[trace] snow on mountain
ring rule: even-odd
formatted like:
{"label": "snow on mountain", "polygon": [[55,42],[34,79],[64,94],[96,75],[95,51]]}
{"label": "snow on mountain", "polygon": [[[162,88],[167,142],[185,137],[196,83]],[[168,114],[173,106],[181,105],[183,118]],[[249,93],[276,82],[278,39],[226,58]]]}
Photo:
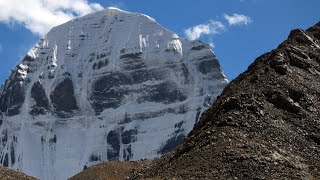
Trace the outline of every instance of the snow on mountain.
{"label": "snow on mountain", "polygon": [[102,11],[81,17],[54,28],[34,46],[15,68],[0,90],[0,160],[1,164],[39,178],[48,180],[55,179],[65,179],[90,166],[106,160],[137,160],[147,158],[153,158],[169,151],[181,142],[191,130],[201,114],[221,92],[224,86],[228,83],[210,46],[199,41],[189,41],[182,39],[176,34],[160,26],[154,19],[142,14],[126,12],[115,8],[109,8]]}

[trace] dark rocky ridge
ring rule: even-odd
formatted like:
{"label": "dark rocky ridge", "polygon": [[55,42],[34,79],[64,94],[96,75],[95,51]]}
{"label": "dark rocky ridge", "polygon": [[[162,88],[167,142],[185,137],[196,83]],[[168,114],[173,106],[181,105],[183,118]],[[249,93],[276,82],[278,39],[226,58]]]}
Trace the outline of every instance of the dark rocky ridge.
{"label": "dark rocky ridge", "polygon": [[247,71],[243,73],[226,87],[222,94],[204,115],[185,141],[174,151],[155,161],[149,166],[141,170],[137,170],[132,173],[131,179],[161,179],[165,178],[188,179],[320,179],[320,173],[320,37],[320,22],[314,26],[305,31],[298,29],[291,32],[287,40],[282,43],[278,48],[257,58]]}
{"label": "dark rocky ridge", "polygon": [[5,85],[3,85],[0,89],[1,94],[0,99],[0,109],[2,112],[6,112],[7,117],[8,116],[13,116],[19,114],[21,108],[23,104],[25,96],[24,88],[26,84],[28,84],[24,78],[25,72],[29,69],[25,69],[25,66],[20,66],[19,64],[16,68],[17,70],[11,74],[11,75],[7,81],[6,79]]}

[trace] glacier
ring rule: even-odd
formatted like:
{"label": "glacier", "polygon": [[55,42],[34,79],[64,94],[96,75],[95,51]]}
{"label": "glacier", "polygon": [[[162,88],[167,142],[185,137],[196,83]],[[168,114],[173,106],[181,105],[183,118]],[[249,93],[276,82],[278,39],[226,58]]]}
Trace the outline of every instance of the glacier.
{"label": "glacier", "polygon": [[201,115],[211,104],[222,91],[228,82],[215,55],[209,45],[199,41],[189,41],[180,37],[175,33],[161,26],[152,18],[143,14],[128,12],[113,8],[106,9],[75,19],[54,28],[35,45],[12,71],[9,77],[1,87],[0,92],[0,164],[15,169],[44,180],[53,180],[66,179],[88,167],[103,161],[114,160],[126,161],[155,158],[171,150],[183,141]]}

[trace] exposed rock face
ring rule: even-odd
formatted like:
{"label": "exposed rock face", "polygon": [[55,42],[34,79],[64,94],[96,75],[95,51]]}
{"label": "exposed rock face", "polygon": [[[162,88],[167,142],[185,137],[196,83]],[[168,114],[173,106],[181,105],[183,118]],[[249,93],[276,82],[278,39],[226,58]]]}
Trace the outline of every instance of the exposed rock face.
{"label": "exposed rock face", "polygon": [[136,170],[132,175],[132,179],[162,178],[193,179],[320,179],[320,173],[320,37],[320,22],[314,26],[305,31],[298,29],[291,32],[288,39],[276,49],[259,57],[248,69],[226,87],[222,94],[208,111],[204,113],[200,121],[188,136],[186,140],[174,151],[168,154],[140,172]]}
{"label": "exposed rock face", "polygon": [[50,96],[51,101],[55,109],[60,116],[65,117],[61,114],[67,113],[70,113],[78,109],[77,103],[74,94],[74,89],[72,80],[68,78],[64,78],[62,82],[58,83],[58,84],[51,93]]}
{"label": "exposed rock face", "polygon": [[19,114],[19,111],[22,106],[24,102],[25,94],[24,89],[27,83],[28,83],[25,78],[27,73],[28,67],[29,66],[23,66],[25,65],[21,64],[17,66],[15,71],[14,71],[1,89],[0,104],[0,108],[2,112],[6,112],[7,116],[13,116]]}
{"label": "exposed rock face", "polygon": [[52,29],[22,60],[2,87],[0,91],[1,126],[0,155],[0,161],[2,165],[17,169],[42,179],[65,179],[90,166],[106,160],[119,160],[123,161],[154,158],[172,149],[183,140],[190,131],[202,112],[207,109],[228,82],[223,74],[218,61],[209,46],[199,41],[189,41],[180,38],[174,33],[162,27],[151,18],[145,15],[126,12],[116,9],[108,9],[76,19]]}
{"label": "exposed rock face", "polygon": [[31,115],[34,116],[41,115],[45,115],[46,113],[49,109],[49,101],[47,97],[44,89],[40,81],[36,81],[32,87],[31,92],[31,99],[32,97],[35,101],[35,104],[30,112]]}

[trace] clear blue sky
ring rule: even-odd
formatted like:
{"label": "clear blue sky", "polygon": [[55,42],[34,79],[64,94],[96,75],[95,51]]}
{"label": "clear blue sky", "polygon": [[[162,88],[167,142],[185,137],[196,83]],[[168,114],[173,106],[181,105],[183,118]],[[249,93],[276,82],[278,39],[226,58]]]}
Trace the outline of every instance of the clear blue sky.
{"label": "clear blue sky", "polygon": [[[320,0],[196,0],[125,0],[90,0],[89,3],[98,3],[104,7],[115,6],[128,11],[138,12],[146,14],[156,19],[162,25],[169,29],[178,33],[181,37],[185,37],[185,30],[200,24],[207,24],[211,21],[219,21],[225,25],[225,30],[218,30],[219,34],[204,35],[199,38],[205,42],[214,44],[214,50],[228,79],[231,80],[245,70],[253,62],[255,58],[266,52],[276,48],[278,44],[285,40],[292,29],[299,28],[305,29],[320,21]],[[33,33],[24,27],[27,25],[17,22],[4,20],[0,18],[0,83],[4,82],[5,78],[9,75],[10,71],[27,52],[39,39],[39,35]],[[252,22],[245,25],[228,25],[225,15],[233,15],[234,13],[244,15],[250,18]],[[3,10],[0,2],[0,17]]]}

